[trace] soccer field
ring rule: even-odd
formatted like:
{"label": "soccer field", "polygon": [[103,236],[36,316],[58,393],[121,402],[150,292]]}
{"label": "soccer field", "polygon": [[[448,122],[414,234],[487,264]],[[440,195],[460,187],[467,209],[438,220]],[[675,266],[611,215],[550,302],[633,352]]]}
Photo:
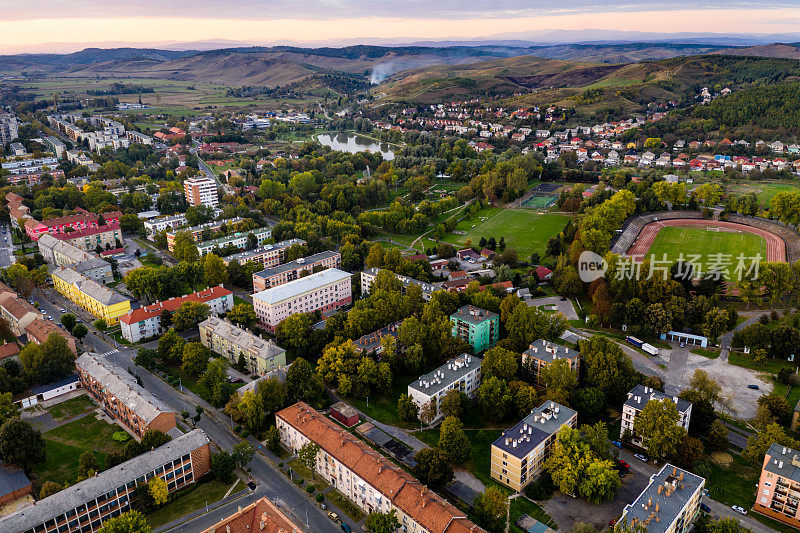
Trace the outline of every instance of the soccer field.
{"label": "soccer field", "polygon": [[[713,254],[726,254],[731,263],[730,272],[733,273],[737,263],[737,257],[742,253],[746,259],[761,254],[762,258],[766,259],[766,241],[763,237],[751,234],[720,231],[712,231],[703,228],[681,227],[665,227],[660,230],[648,253],[648,257],[652,256],[660,262],[665,253],[669,262],[675,262],[682,252],[688,261],[690,255],[699,255],[701,258],[699,262],[704,272],[709,263]],[[746,261],[746,266],[751,263]]]}
{"label": "soccer field", "polygon": [[507,246],[516,249],[520,259],[525,259],[535,252],[544,256],[547,241],[561,231],[571,218],[558,214],[542,214],[526,209],[511,209],[489,208],[481,211],[468,220],[464,220],[457,225],[456,230],[465,231],[467,235],[448,234],[444,240],[456,245],[463,245],[468,238],[474,244],[478,244],[482,236],[488,239],[492,237],[499,241],[500,237],[504,237]]}

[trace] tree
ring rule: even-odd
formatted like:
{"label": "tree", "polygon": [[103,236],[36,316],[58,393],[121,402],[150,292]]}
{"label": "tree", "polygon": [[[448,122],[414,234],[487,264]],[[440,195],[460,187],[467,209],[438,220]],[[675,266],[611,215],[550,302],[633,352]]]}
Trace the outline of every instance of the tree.
{"label": "tree", "polygon": [[99,465],[96,458],[94,454],[91,450],[88,450],[79,456],[79,471],[81,476],[85,477],[89,477],[99,470]]}
{"label": "tree", "polygon": [[516,375],[518,364],[518,355],[511,351],[501,347],[494,347],[486,352],[482,361],[481,368],[482,378],[485,379],[494,376],[507,381],[512,380]]}
{"label": "tree", "polygon": [[231,384],[227,382],[227,377],[228,361],[222,357],[209,360],[206,370],[201,377],[199,381],[210,393],[210,402],[216,406],[224,406],[232,393],[232,388]]}
{"label": "tree", "polygon": [[366,518],[364,525],[365,528],[368,533],[395,533],[400,527],[400,523],[397,518],[395,509],[387,513],[371,512]]}
{"label": "tree", "polygon": [[585,440],[594,454],[601,459],[611,459],[611,454],[609,450],[609,445],[608,430],[604,422],[601,421],[592,426],[586,425],[581,426],[581,431]]}
{"label": "tree", "polygon": [[237,467],[242,468],[246,467],[246,465],[250,463],[255,452],[254,446],[245,440],[234,445],[232,452],[232,456]]}
{"label": "tree", "polygon": [[776,422],[784,426],[788,425],[791,420],[793,411],[792,407],[784,397],[774,394],[765,395],[758,398],[758,420],[767,423]]}
{"label": "tree", "polygon": [[166,482],[158,476],[152,476],[148,482],[148,491],[153,499],[155,505],[161,505],[167,502],[169,491]]}
{"label": "tree", "polygon": [[323,387],[315,373],[310,363],[302,357],[298,357],[288,368],[285,382],[286,386],[287,400],[291,402],[300,401],[304,401],[310,403],[314,403],[322,397],[323,393]]}
{"label": "tree", "polygon": [[199,342],[190,342],[185,344],[183,352],[181,370],[193,376],[199,376],[206,369],[210,355],[210,350]]}
{"label": "tree", "polygon": [[225,284],[228,280],[228,274],[227,267],[220,257],[213,253],[208,253],[203,259],[203,270],[205,283],[210,287]]}
{"label": "tree", "polygon": [[39,495],[39,500],[43,499],[58,492],[62,490],[62,486],[50,480],[46,480],[42,485]]}
{"label": "tree", "polygon": [[408,422],[416,420],[418,415],[418,407],[413,398],[406,394],[402,394],[398,400],[398,418],[402,421]]}
{"label": "tree", "polygon": [[704,450],[702,442],[698,439],[694,437],[685,437],[679,444],[677,452],[674,457],[675,463],[682,468],[687,469],[691,469],[698,460],[702,457]]}
{"label": "tree", "polygon": [[88,334],[88,329],[83,323],[79,323],[75,325],[72,331],[72,335],[80,341],[84,337]]}
{"label": "tree", "polygon": [[661,459],[675,455],[681,442],[686,436],[686,430],[678,426],[679,416],[675,402],[669,399],[662,400],[650,400],[636,417],[634,428],[635,433],[640,435],[644,446],[652,456]]}
{"label": "tree", "polygon": [[499,421],[505,418],[513,401],[510,391],[506,382],[496,377],[492,377],[483,381],[479,387],[477,393],[479,405],[486,416],[492,420]]}
{"label": "tree", "polygon": [[578,343],[579,351],[586,367],[586,381],[588,386],[597,388],[603,392],[608,401],[615,403],[623,401],[629,391],[633,386],[636,379],[636,372],[629,356],[612,340],[602,336],[594,335],[587,340],[583,340]]}
{"label": "tree", "polygon": [[155,429],[148,429],[143,435],[140,443],[143,451],[149,451],[159,447],[171,441],[171,437],[162,431]]}
{"label": "tree", "polygon": [[453,416],[449,416],[445,418],[440,427],[440,434],[438,444],[439,448],[445,453],[452,464],[463,464],[468,461],[471,455],[471,446],[469,440],[463,430],[463,424],[459,419]]}
{"label": "tree", "polygon": [[160,337],[158,344],[158,355],[165,362],[173,364],[177,364],[182,362],[183,352],[186,342],[174,329],[170,329]]}
{"label": "tree", "polygon": [[193,262],[199,260],[199,253],[192,237],[188,231],[181,231],[176,234],[173,247],[173,255],[180,261]]}
{"label": "tree", "polygon": [[712,345],[716,344],[720,335],[726,331],[729,317],[728,312],[729,311],[718,308],[714,308],[707,312],[704,318],[704,322],[702,326],[703,332],[709,339]]}
{"label": "tree", "polygon": [[235,305],[228,313],[227,318],[232,322],[240,325],[246,328],[252,328],[257,322],[257,318],[252,304],[242,303]]}
{"label": "tree", "polygon": [[8,420],[15,417],[19,416],[18,408],[13,401],[13,397],[11,392],[4,393],[0,393],[0,426]]}
{"label": "tree", "polygon": [[592,460],[590,448],[581,438],[578,430],[563,426],[558,432],[549,457],[544,464],[544,468],[550,475],[557,488],[565,494],[576,495],[581,477]]}
{"label": "tree", "polygon": [[436,418],[437,412],[435,401],[435,399],[430,401],[423,404],[418,413],[419,418],[424,424],[428,425],[432,424],[433,420]]}
{"label": "tree", "polygon": [[771,423],[765,427],[758,433],[748,438],[748,442],[741,456],[754,465],[760,465],[763,461],[764,457],[770,446],[775,442],[779,445],[797,449],[800,445],[798,441],[788,436],[783,428],[778,423]]}
{"label": "tree", "polygon": [[96,329],[101,332],[103,332],[107,330],[108,329],[108,325],[105,319],[101,318],[96,320],[93,324]]}
{"label": "tree", "polygon": [[287,392],[285,384],[276,377],[272,376],[261,380],[256,387],[256,392],[260,397],[263,405],[263,409],[268,413],[274,413],[283,408],[286,403]]}
{"label": "tree", "polygon": [[417,464],[414,469],[415,476],[424,484],[435,489],[443,486],[450,482],[453,476],[453,470],[449,463],[447,455],[444,451],[436,447],[422,449],[416,454],[414,458]]}
{"label": "tree", "polygon": [[152,529],[149,525],[144,515],[140,511],[132,510],[105,521],[98,533],[151,533]]}
{"label": "tree", "polygon": [[707,437],[707,443],[712,450],[723,451],[727,449],[729,444],[728,437],[729,432],[727,428],[721,420],[715,420],[712,424]]}
{"label": "tree", "polygon": [[442,414],[446,417],[454,417],[459,418],[464,410],[465,406],[469,400],[467,396],[462,392],[456,389],[449,389],[440,402],[439,409]]}
{"label": "tree", "polygon": [[482,494],[476,495],[473,502],[473,509],[478,521],[491,531],[496,531],[504,521],[508,504],[505,495],[502,490],[495,486],[488,487]]}
{"label": "tree", "polygon": [[306,314],[293,314],[279,323],[276,329],[276,339],[279,345],[292,350],[297,353],[304,354],[310,343],[312,322],[311,317]]}
{"label": "tree", "polygon": [[238,407],[244,419],[246,427],[253,432],[260,430],[266,422],[266,418],[267,414],[264,408],[263,397],[252,390],[248,390],[242,394]]}
{"label": "tree", "polygon": [[3,462],[17,466],[28,472],[34,464],[45,462],[46,458],[45,443],[40,431],[36,430],[27,422],[15,417],[8,420],[0,426],[0,458]]}
{"label": "tree", "polygon": [[227,481],[231,479],[235,465],[235,461],[232,455],[226,451],[221,451],[218,453],[211,456],[211,470],[215,477],[223,481]]}
{"label": "tree", "polygon": [[63,325],[68,332],[72,332],[73,329],[77,322],[75,315],[69,313],[61,315],[60,320],[61,324]]}
{"label": "tree", "polygon": [[266,433],[264,441],[268,449],[277,454],[280,450],[280,433],[274,425],[269,427]]}
{"label": "tree", "polygon": [[316,471],[317,456],[319,451],[319,446],[313,442],[308,442],[301,447],[298,453],[299,460],[311,471]]}
{"label": "tree", "polygon": [[186,331],[194,328],[208,317],[210,313],[210,307],[206,304],[193,301],[185,301],[173,315],[173,322],[176,330],[181,331]]}
{"label": "tree", "polygon": [[616,493],[621,484],[619,475],[611,460],[593,461],[588,466],[579,484],[578,489],[581,496],[585,498],[591,503],[597,505],[603,502],[609,502],[613,500]]}
{"label": "tree", "polygon": [[[30,343],[22,349],[19,355],[22,368],[27,377],[36,383],[49,383],[74,371],[75,356],[70,349],[65,338],[57,333],[51,333],[45,342],[40,345]],[[75,329],[83,325],[78,323]]]}
{"label": "tree", "polygon": [[555,389],[563,391],[567,396],[576,388],[578,381],[577,372],[571,368],[568,360],[564,359],[555,359],[546,365],[540,370],[539,379],[539,384],[548,389]]}

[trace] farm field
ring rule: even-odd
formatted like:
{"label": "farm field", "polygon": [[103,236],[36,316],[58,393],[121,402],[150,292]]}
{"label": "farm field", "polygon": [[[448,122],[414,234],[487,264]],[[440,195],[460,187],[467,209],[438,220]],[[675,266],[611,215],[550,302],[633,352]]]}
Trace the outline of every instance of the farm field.
{"label": "farm field", "polygon": [[733,192],[739,194],[744,194],[750,192],[755,192],[757,196],[759,205],[763,208],[769,207],[770,202],[774,196],[781,192],[792,191],[800,191],[800,187],[796,184],[784,182],[738,182],[727,186],[728,192]]}
{"label": "farm field", "polygon": [[452,234],[445,235],[444,240],[453,244],[461,245],[468,240],[477,245],[481,237],[487,238],[494,236],[498,241],[501,236],[505,238],[506,245],[517,251],[520,258],[526,258],[535,252],[544,255],[547,241],[561,231],[570,219],[568,216],[548,213],[542,214],[526,209],[486,208],[467,220],[461,221],[456,227],[456,231],[465,231],[466,235]]}
{"label": "farm field", "polygon": [[732,274],[735,267],[735,258],[742,254],[746,259],[761,253],[762,258],[766,258],[766,242],[764,238],[753,234],[716,231],[711,231],[702,228],[684,227],[665,227],[660,230],[648,252],[647,256],[653,256],[660,261],[665,254],[668,261],[675,262],[682,252],[688,260],[690,255],[701,255],[700,265],[705,273],[705,268],[711,264],[709,260],[712,254],[727,254],[733,263],[729,268]]}

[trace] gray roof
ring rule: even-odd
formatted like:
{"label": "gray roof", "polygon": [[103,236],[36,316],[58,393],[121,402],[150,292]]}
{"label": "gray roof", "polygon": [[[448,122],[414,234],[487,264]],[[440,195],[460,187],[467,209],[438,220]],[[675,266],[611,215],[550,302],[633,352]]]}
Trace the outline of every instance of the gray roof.
{"label": "gray roof", "polygon": [[623,403],[640,411],[650,400],[662,400],[667,399],[673,401],[676,405],[677,409],[679,413],[684,413],[691,407],[691,403],[676,396],[669,396],[662,392],[640,385],[636,385],[628,394],[628,399]]}
{"label": "gray roof", "polygon": [[387,335],[397,338],[403,321],[399,321],[388,325],[376,331],[364,335],[358,339],[353,341],[353,344],[360,349],[368,352],[379,348],[382,344],[382,338]]}
{"label": "gray roof", "polygon": [[800,452],[773,442],[766,455],[769,459],[767,463],[764,467],[765,470],[796,482],[800,482]]}
{"label": "gray roof", "polygon": [[67,257],[74,262],[79,262],[93,259],[95,256],[87,252],[66,241],[60,240],[49,234],[44,234],[39,237],[37,243],[40,250],[47,249],[51,253],[58,252]]}
{"label": "gray roof", "polygon": [[[424,299],[429,300],[432,294],[437,291],[442,290],[443,286],[442,283],[429,283],[392,272],[396,279],[402,284],[404,289],[410,285],[415,284],[421,286]],[[362,273],[372,277],[376,277],[381,269],[375,267],[371,267],[364,270]]]}
{"label": "gray roof", "polygon": [[[640,525],[645,526],[648,533],[665,533],[684,509],[687,503],[692,497],[705,483],[705,479],[694,474],[669,464],[665,464],[659,472],[651,476],[649,484],[631,505],[626,506],[622,517],[631,525],[634,520]],[[692,518],[687,516],[683,519],[688,520]]]}
{"label": "gray roof", "polygon": [[114,365],[106,359],[94,353],[85,353],[76,359],[76,366],[82,369],[100,383],[106,390],[112,394],[138,416],[149,424],[161,413],[175,412],[137,383],[136,379],[123,369]]}
{"label": "gray roof", "polygon": [[81,261],[73,265],[76,271],[80,273],[85,272],[89,270],[94,270],[100,268],[111,268],[111,265],[106,261],[102,259],[98,258],[86,259],[88,260]]}
{"label": "gray roof", "polygon": [[239,232],[196,244],[197,247],[203,249],[217,247],[217,246],[222,247],[240,238],[246,238],[251,233],[257,236],[266,233],[271,233],[272,228],[265,227],[261,227],[255,229]]}
{"label": "gray roof", "polygon": [[504,431],[502,435],[492,445],[516,457],[522,458],[526,456],[535,448],[549,437],[554,434],[575,415],[576,411],[552,401],[546,401],[540,406],[532,410],[531,413],[510,429]]}
{"label": "gray roof", "polygon": [[0,519],[0,529],[6,531],[25,531],[43,523],[50,519],[75,508],[154,470],[159,467],[209,443],[209,439],[201,429],[195,429],[155,449],[109,469],[36,502],[36,505],[26,507],[15,513]]}
{"label": "gray roof", "polygon": [[547,362],[552,362],[557,359],[572,359],[580,355],[577,350],[570,351],[567,347],[547,341],[543,339],[539,339],[530,344],[529,349],[524,352],[525,355]]}
{"label": "gray roof", "polygon": [[489,311],[470,305],[466,305],[458,310],[450,316],[451,319],[455,319],[467,322],[474,325],[479,325],[490,319],[497,318],[499,315],[493,312]]}
{"label": "gray roof", "polygon": [[262,339],[249,331],[236,326],[225,320],[212,316],[199,324],[199,329],[209,329],[214,335],[225,339],[243,350],[248,350],[255,354],[256,357],[266,359],[275,357],[285,352],[285,350],[277,345],[274,341]]}
{"label": "gray roof", "polygon": [[76,286],[82,292],[90,296],[97,301],[105,305],[111,305],[130,300],[121,294],[98,283],[93,280],[89,279],[72,269],[67,267],[59,267],[51,273],[65,282]]}
{"label": "gray roof", "polygon": [[482,359],[478,357],[466,353],[452,359],[435,370],[427,374],[423,375],[418,379],[409,384],[409,388],[417,390],[429,396],[431,396],[444,389],[454,382],[460,379],[469,373],[480,367]]}
{"label": "gray roof", "polygon": [[266,278],[285,272],[293,271],[297,269],[302,269],[304,266],[337,256],[340,254],[335,251],[324,251],[304,258],[300,258],[293,261],[282,264],[275,267],[269,268],[256,273],[255,276]]}
{"label": "gray roof", "polygon": [[292,238],[294,239],[285,240],[278,243],[270,244],[254,249],[234,254],[225,258],[226,261],[236,260],[243,263],[258,255],[270,250],[288,248],[296,244],[305,245],[306,241],[302,239]]}
{"label": "gray roof", "polygon": [[0,496],[4,496],[28,486],[31,485],[31,481],[21,469],[13,467],[7,467],[0,462]]}
{"label": "gray roof", "polygon": [[350,278],[351,274],[336,268],[331,268],[281,285],[264,290],[253,295],[253,299],[257,299],[267,304],[272,305],[328,284],[333,283]]}

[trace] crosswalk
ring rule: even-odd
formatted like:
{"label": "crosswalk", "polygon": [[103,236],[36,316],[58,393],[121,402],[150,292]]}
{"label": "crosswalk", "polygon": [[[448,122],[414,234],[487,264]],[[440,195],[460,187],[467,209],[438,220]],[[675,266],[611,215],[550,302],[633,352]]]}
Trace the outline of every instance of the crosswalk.
{"label": "crosswalk", "polygon": [[118,349],[114,349],[112,350],[111,350],[101,354],[98,355],[101,357],[107,357],[119,352],[119,350]]}

